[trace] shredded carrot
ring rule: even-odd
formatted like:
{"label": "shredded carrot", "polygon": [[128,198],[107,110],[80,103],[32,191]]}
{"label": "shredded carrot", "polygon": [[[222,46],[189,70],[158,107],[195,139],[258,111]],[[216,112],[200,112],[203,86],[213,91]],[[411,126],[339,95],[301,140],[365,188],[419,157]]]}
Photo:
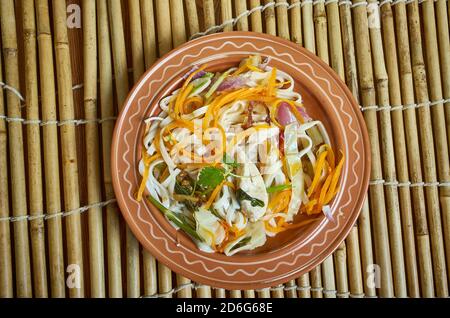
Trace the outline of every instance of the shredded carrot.
{"label": "shredded carrot", "polygon": [[183,105],[184,105],[184,102],[189,94],[193,89],[193,84],[191,83],[178,94],[175,104],[174,110],[176,118],[179,118],[180,113]]}
{"label": "shredded carrot", "polygon": [[143,151],[144,171],[142,179],[136,198],[137,201],[141,201],[145,188],[147,180],[149,176],[149,168],[151,163],[161,155],[157,154],[156,154],[152,156],[149,156],[146,151],[143,150]]}
{"label": "shredded carrot", "polygon": [[278,213],[283,210],[286,209],[289,203],[291,194],[292,193],[291,189],[286,189],[286,190],[276,193],[270,201],[268,205],[268,209],[273,213]]}
{"label": "shredded carrot", "polygon": [[324,199],[324,204],[325,204],[329,203],[336,193],[336,188],[341,172],[345,158],[345,156],[343,152],[341,152],[342,156],[338,164],[333,173],[333,175],[329,189]]}
{"label": "shredded carrot", "polygon": [[307,203],[304,206],[304,208],[307,214],[310,214],[312,211],[314,207],[317,203],[317,199],[313,199],[311,200]]}
{"label": "shredded carrot", "polygon": [[[182,113],[185,114],[186,114],[190,113],[196,109],[201,108],[199,107],[203,106],[203,98],[199,96],[194,96],[187,98],[184,103],[182,109]],[[188,106],[191,106],[189,110]]]}
{"label": "shredded carrot", "polygon": [[273,68],[272,68],[270,77],[269,78],[268,82],[267,95],[269,96],[273,96],[274,94],[274,90],[276,83],[276,73],[277,69],[275,67]]}
{"label": "shredded carrot", "polygon": [[235,190],[235,186],[232,182],[228,181],[224,181],[224,185],[225,185],[233,189],[234,190]]}
{"label": "shredded carrot", "polygon": [[325,197],[329,188],[332,178],[333,177],[332,174],[329,174],[326,179],[321,189],[318,202],[316,206],[315,212],[318,213],[322,210],[322,206],[323,206],[325,201]]}
{"label": "shredded carrot", "polygon": [[210,196],[208,200],[205,204],[204,207],[205,209],[209,209],[212,204],[214,200],[217,196],[221,190],[223,186],[224,182],[221,182],[213,191]]}
{"label": "shredded carrot", "polygon": [[313,193],[319,182],[323,169],[325,165],[325,160],[327,156],[328,151],[325,151],[320,154],[319,158],[316,163],[316,166],[314,170],[314,177],[310,187],[309,186],[308,193],[308,198],[309,196],[310,198]]}
{"label": "shredded carrot", "polygon": [[252,71],[259,72],[263,72],[262,70],[257,67],[250,64],[247,64],[247,68]]}

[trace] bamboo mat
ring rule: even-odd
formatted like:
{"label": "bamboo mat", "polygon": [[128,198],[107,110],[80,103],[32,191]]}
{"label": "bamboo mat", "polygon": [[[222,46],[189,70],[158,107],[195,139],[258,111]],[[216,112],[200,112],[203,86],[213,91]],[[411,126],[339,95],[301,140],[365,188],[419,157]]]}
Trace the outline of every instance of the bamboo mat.
{"label": "bamboo mat", "polygon": [[[450,270],[450,179],[449,171],[450,119],[450,57],[449,30],[450,6],[446,0],[323,1],[213,0],[102,0],[94,1],[0,0],[1,57],[0,62],[0,297],[300,297],[448,297]],[[133,83],[160,56],[189,39],[211,33],[232,30],[249,30],[277,35],[307,48],[328,63],[346,82],[361,106],[371,139],[372,163],[370,189],[359,220],[337,251],[311,272],[285,284],[262,290],[228,291],[197,284],[172,272],[144,251],[125,224],[115,203],[111,182],[109,152],[115,116]]]}

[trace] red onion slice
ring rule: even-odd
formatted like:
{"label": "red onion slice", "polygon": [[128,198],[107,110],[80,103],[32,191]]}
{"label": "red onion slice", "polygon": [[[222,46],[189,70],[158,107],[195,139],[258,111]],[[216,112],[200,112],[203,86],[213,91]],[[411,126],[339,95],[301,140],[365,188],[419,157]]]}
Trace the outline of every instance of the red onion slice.
{"label": "red onion slice", "polygon": [[283,126],[285,126],[295,121],[296,121],[296,119],[294,115],[292,113],[289,108],[290,108],[289,104],[285,102],[281,102],[279,106],[278,107],[277,119],[279,123]]}

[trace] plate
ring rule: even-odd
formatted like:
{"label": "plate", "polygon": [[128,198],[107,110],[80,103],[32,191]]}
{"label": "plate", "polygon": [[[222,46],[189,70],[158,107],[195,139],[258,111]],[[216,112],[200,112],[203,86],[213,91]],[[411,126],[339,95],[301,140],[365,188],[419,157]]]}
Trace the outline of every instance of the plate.
{"label": "plate", "polygon": [[[210,35],[188,42],[165,55],[146,72],[132,89],[117,120],[113,136],[111,157],[113,185],[119,207],[127,223],[144,248],[172,270],[196,282],[227,289],[259,289],[283,283],[304,274],[326,259],[343,241],[358,217],[368,187],[370,168],[370,154],[368,134],[358,105],[347,87],[333,70],[317,57],[305,49],[287,40],[264,34],[248,32],[229,32]],[[142,139],[145,127],[143,120],[159,112],[157,106],[159,101],[181,85],[183,75],[195,65],[208,64],[210,70],[222,70],[238,64],[240,60],[256,53],[272,58],[270,64],[291,75],[295,82],[295,88],[302,96],[306,110],[312,118],[322,120],[329,134],[333,148],[342,150],[346,158],[340,180],[340,189],[330,206],[336,222],[329,221],[322,214],[316,221],[296,230],[286,231],[269,240],[264,246],[255,250],[230,256],[215,253],[211,254],[200,251],[187,235],[176,230],[155,207],[145,200],[138,202],[135,197],[141,178],[137,168],[141,155]]]}

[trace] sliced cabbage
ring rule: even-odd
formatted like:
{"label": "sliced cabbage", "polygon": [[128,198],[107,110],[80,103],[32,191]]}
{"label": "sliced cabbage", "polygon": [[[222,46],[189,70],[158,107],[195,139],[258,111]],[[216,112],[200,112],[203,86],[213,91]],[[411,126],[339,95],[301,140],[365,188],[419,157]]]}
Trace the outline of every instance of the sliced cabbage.
{"label": "sliced cabbage", "polygon": [[293,216],[297,214],[300,208],[302,202],[301,197],[304,190],[304,182],[303,171],[302,167],[301,158],[299,154],[297,137],[298,133],[298,123],[293,123],[286,126],[284,133],[285,138],[284,147],[286,160],[288,168],[288,175],[291,180],[292,188],[292,192],[291,197],[288,208],[287,214],[286,221],[289,222],[293,220]]}
{"label": "sliced cabbage", "polygon": [[245,250],[252,250],[265,244],[266,240],[266,235],[264,223],[263,221],[259,221],[254,223],[250,223],[247,227],[248,229],[247,233],[235,240],[227,244],[224,249],[224,253],[228,256],[232,255]]}
{"label": "sliced cabbage", "polygon": [[204,246],[204,244],[199,244],[199,248],[206,252],[215,252],[211,247],[221,244],[225,237],[225,230],[220,223],[218,218],[209,211],[201,208],[198,211],[194,212],[194,217],[196,221],[197,226],[196,230],[199,235],[204,241],[205,244],[209,246],[209,249]]}
{"label": "sliced cabbage", "polygon": [[241,164],[238,170],[238,174],[242,176],[239,180],[239,187],[244,191],[250,196],[257,199],[261,200],[264,204],[264,206],[252,206],[251,202],[247,200],[243,200],[240,202],[242,210],[246,213],[249,218],[251,222],[255,222],[261,218],[265,213],[267,208],[268,202],[268,196],[265,185],[264,180],[259,170],[255,164],[247,161],[243,152],[237,152],[238,160]]}

